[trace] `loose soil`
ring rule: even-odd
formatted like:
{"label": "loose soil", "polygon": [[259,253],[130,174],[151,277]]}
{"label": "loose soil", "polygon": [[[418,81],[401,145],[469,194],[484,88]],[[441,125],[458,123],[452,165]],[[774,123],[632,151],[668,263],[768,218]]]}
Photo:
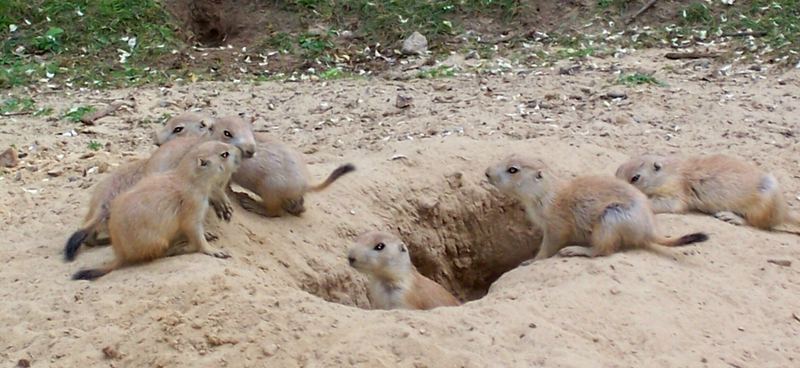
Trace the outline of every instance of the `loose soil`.
{"label": "loose soil", "polygon": [[[609,174],[630,155],[645,152],[695,154],[721,152],[741,156],[776,174],[793,209],[800,208],[800,128],[798,117],[800,70],[778,75],[749,70],[663,60],[662,51],[645,51],[618,59],[591,59],[569,76],[556,68],[488,77],[461,76],[445,79],[401,82],[378,79],[250,85],[227,83],[206,83],[98,92],[79,91],[35,96],[36,103],[63,111],[78,105],[104,106],[109,101],[131,97],[136,104],[89,126],[53,119],[17,115],[0,120],[0,150],[15,145],[24,156],[19,166],[2,171],[0,199],[2,254],[0,324],[3,328],[0,358],[10,366],[24,359],[34,367],[117,366],[197,367],[210,366],[598,367],[753,366],[793,367],[800,359],[800,236],[733,226],[705,215],[658,215],[661,232],[673,236],[702,230],[711,234],[708,242],[682,249],[672,258],[634,250],[596,259],[556,258],[519,267],[536,252],[540,233],[526,222],[520,207],[492,190],[483,177],[485,166],[509,153],[520,152],[544,158],[566,178],[588,173]],[[84,248],[75,262],[65,263],[60,255],[68,235],[79,226],[93,185],[120,164],[153,151],[151,120],[192,108],[220,114],[246,112],[256,117],[256,130],[270,133],[306,153],[313,175],[320,180],[341,163],[352,162],[359,168],[326,190],[306,197],[308,212],[301,217],[266,219],[236,207],[232,222],[209,226],[221,236],[215,243],[233,255],[225,260],[195,254],[165,258],[145,265],[120,269],[94,282],[72,281],[68,277],[80,268],[99,265],[112,258],[109,248]],[[398,233],[408,244],[418,269],[466,301],[465,306],[424,311],[369,311],[364,278],[346,264],[345,253],[356,234],[373,228]],[[667,86],[617,86],[616,71],[649,68]],[[412,98],[412,105],[401,110],[394,105],[398,95]],[[86,148],[92,140],[105,145],[98,153]]]}

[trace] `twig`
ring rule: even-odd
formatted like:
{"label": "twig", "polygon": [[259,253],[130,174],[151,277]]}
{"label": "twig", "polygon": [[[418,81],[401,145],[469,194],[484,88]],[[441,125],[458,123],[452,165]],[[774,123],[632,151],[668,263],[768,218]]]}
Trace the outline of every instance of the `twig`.
{"label": "twig", "polygon": [[627,20],[626,19],[625,24],[629,24],[631,23],[639,16],[655,4],[657,0],[651,0],[647,3],[635,13]]}
{"label": "twig", "polygon": [[33,114],[33,112],[27,111],[24,111],[20,112],[11,112],[3,113],[2,116],[16,116],[25,115],[29,115]]}
{"label": "twig", "polygon": [[721,34],[721,37],[748,37],[746,36],[761,37],[765,36],[769,33],[765,31],[747,31],[745,32],[737,32],[725,33]]}
{"label": "twig", "polygon": [[133,106],[132,102],[119,100],[110,103],[105,109],[96,112],[89,115],[86,115],[81,118],[81,122],[87,125],[94,125],[95,121],[99,120],[99,119],[111,114],[123,106]]}
{"label": "twig", "polygon": [[714,53],[702,52],[686,52],[684,53],[669,53],[665,54],[665,57],[672,60],[685,59],[715,58],[720,56]]}

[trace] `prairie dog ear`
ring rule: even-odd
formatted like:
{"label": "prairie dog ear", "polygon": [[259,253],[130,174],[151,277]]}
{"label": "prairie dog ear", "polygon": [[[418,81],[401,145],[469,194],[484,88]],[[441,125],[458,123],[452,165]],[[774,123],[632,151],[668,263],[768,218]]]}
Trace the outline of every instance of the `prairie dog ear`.
{"label": "prairie dog ear", "polygon": [[535,178],[536,177],[538,179],[542,179],[543,177],[543,171],[541,170],[537,170]]}
{"label": "prairie dog ear", "polygon": [[207,124],[205,120],[201,120],[199,123],[201,128],[206,128],[207,126]]}
{"label": "prairie dog ear", "polygon": [[403,253],[407,252],[406,246],[402,243],[399,245],[399,249],[401,253]]}
{"label": "prairie dog ear", "polygon": [[251,124],[255,124],[256,118],[256,116],[255,115],[251,115],[246,112],[240,112],[239,111],[238,116]]}
{"label": "prairie dog ear", "polygon": [[653,167],[654,165],[654,170],[657,171],[658,171],[662,168],[662,164],[658,162],[654,162]]}

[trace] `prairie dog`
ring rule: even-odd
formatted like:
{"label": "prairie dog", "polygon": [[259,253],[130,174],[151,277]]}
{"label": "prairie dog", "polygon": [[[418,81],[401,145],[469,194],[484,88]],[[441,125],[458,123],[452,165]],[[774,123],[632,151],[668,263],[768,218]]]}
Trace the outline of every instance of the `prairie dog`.
{"label": "prairie dog", "polygon": [[155,131],[153,136],[155,145],[159,146],[176,137],[197,136],[203,136],[208,134],[208,128],[212,121],[210,117],[204,114],[192,112],[184,112],[169,119],[166,123],[164,127]]}
{"label": "prairie dog", "polygon": [[789,210],[778,183],[774,176],[765,172],[754,165],[733,157],[719,154],[704,156],[696,156],[683,159],[673,156],[644,155],[630,160],[619,167],[616,172],[617,177],[632,184],[648,196],[655,213],[679,213],[694,211],[711,214],[720,219],[738,225],[747,224],[759,228],[768,230],[784,223],[793,223],[800,226],[800,215]]}
{"label": "prairie dog", "polygon": [[188,240],[189,247],[195,251],[221,258],[227,258],[228,254],[210,246],[206,240],[203,224],[208,207],[208,198],[215,192],[223,191],[232,174],[241,162],[241,152],[232,145],[216,141],[209,141],[201,144],[188,152],[174,170],[145,177],[129,190],[116,197],[110,207],[109,231],[116,260],[100,268],[82,270],[73,275],[73,279],[96,279],[124,265],[152,260],[164,256],[172,241],[184,237]]}
{"label": "prairie dog", "polygon": [[425,310],[443,306],[457,306],[461,303],[450,293],[437,283],[420,274],[412,264],[408,249],[404,243],[396,237],[387,233],[372,231],[363,234],[356,239],[355,243],[350,249],[348,255],[349,264],[357,270],[367,275],[369,279],[368,290],[370,301],[375,309],[414,309]]}
{"label": "prairie dog", "polygon": [[[162,172],[174,168],[186,153],[200,143],[209,140],[215,140],[234,145],[242,151],[244,158],[250,158],[254,155],[256,143],[251,124],[247,122],[238,116],[228,116],[214,119],[207,129],[207,134],[198,135],[186,134],[182,137],[171,134],[166,135],[165,141],[149,158],[145,169],[147,173]],[[162,130],[158,134],[163,135],[166,130]]]}
{"label": "prairie dog", "polygon": [[[301,154],[292,148],[265,134],[259,134],[254,137],[256,141],[254,158],[244,160],[241,166],[233,176],[233,182],[258,195],[261,199],[260,204],[245,194],[239,194],[241,206],[250,211],[269,217],[278,217],[286,213],[298,216],[305,212],[304,195],[310,191],[320,191],[326,188],[340,177],[356,169],[351,163],[340,166],[333,171],[323,183],[311,185],[311,178],[304,160]],[[178,136],[165,127],[157,133],[168,141]],[[209,129],[218,131],[216,124]],[[240,114],[239,118],[231,118],[244,122]],[[165,160],[159,159],[159,164],[165,164]],[[168,153],[163,155],[168,157],[175,154]],[[199,136],[196,132],[188,136]]]}
{"label": "prairie dog", "polygon": [[99,239],[99,233],[107,233],[107,222],[109,215],[109,206],[112,199],[139,181],[143,174],[145,160],[138,159],[122,165],[100,181],[94,188],[89,203],[89,209],[79,230],[75,231],[69,238],[65,247],[65,260],[73,261],[81,244],[86,243],[90,245],[102,245],[107,243]]}
{"label": "prairie dog", "polygon": [[675,239],[668,239],[657,234],[654,217],[646,196],[634,187],[611,176],[584,176],[565,182],[560,181],[542,160],[512,155],[490,166],[485,173],[490,183],[503,193],[519,200],[524,206],[529,219],[543,230],[543,239],[535,260],[547,258],[558,252],[563,256],[586,256],[591,257],[608,255],[622,248],[637,247],[654,250],[653,243],[671,247],[705,241],[708,237],[703,233],[694,233]]}
{"label": "prairie dog", "polygon": [[[88,239],[97,239],[97,233],[105,228],[108,220],[110,203],[119,194],[131,187],[144,177],[151,174],[164,172],[175,168],[186,153],[203,142],[210,140],[215,140],[232,144],[237,147],[243,152],[245,157],[252,157],[255,147],[255,141],[251,125],[237,116],[216,119],[208,128],[208,134],[200,136],[171,137],[163,144],[146,160],[138,160],[123,166],[111,173],[109,177],[100,182],[94,190],[87,215],[81,228],[72,234],[65,245],[64,253],[66,261],[73,261],[81,245]],[[211,202],[218,217],[229,221],[233,211],[229,198],[221,191],[221,196],[216,193],[212,197]]]}
{"label": "prairie dog", "polygon": [[265,135],[258,135],[255,157],[244,161],[239,169],[233,176],[233,182],[260,196],[262,203],[257,203],[246,195],[242,195],[240,203],[246,209],[270,217],[280,217],[284,212],[297,216],[301,215],[305,211],[304,194],[310,191],[315,192],[323,190],[342,176],[356,169],[352,164],[346,164],[336,167],[324,182],[317,184],[311,184],[311,179],[305,162],[300,153],[286,145]]}

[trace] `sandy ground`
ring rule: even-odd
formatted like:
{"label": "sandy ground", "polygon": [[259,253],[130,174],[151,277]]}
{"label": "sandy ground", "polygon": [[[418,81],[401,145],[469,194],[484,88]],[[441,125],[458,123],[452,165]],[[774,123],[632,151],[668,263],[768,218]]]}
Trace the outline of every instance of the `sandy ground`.
{"label": "sandy ground", "polygon": [[[528,266],[515,267],[535,252],[540,234],[525,223],[520,208],[492,191],[482,177],[486,165],[510,152],[523,152],[546,159],[566,177],[584,173],[611,173],[627,156],[648,150],[663,153],[731,153],[756,162],[779,178],[791,207],[800,209],[800,72],[775,75],[734,67],[721,76],[716,66],[663,62],[656,52],[620,59],[592,59],[573,75],[562,75],[557,68],[492,76],[392,82],[379,79],[305,83],[266,83],[258,86],[204,83],[169,88],[45,94],[36,101],[60,111],[133,95],[137,105],[90,126],[26,116],[0,119],[0,149],[13,144],[28,154],[17,168],[7,170],[0,179],[0,213],[3,218],[0,321],[0,358],[6,366],[29,362],[32,367],[125,366],[182,367],[320,367],[327,366],[483,367],[796,367],[800,362],[800,236],[738,227],[701,215],[658,215],[662,232],[673,236],[701,230],[711,234],[709,242],[683,249],[674,259],[637,250],[597,259],[554,258]],[[111,258],[110,248],[84,248],[75,262],[65,263],[60,255],[68,235],[80,225],[92,185],[105,175],[99,172],[152,151],[150,120],[188,108],[201,108],[223,114],[243,111],[257,115],[256,129],[270,132],[307,154],[312,173],[320,180],[339,163],[352,162],[359,168],[326,191],[306,197],[308,212],[301,218],[265,219],[236,207],[232,223],[211,225],[222,237],[215,243],[233,254],[227,261],[198,254],[172,257],[145,265],[118,270],[92,283],[68,279],[77,269],[101,264]],[[347,266],[344,255],[355,234],[375,228],[397,232],[405,239],[420,270],[468,302],[463,306],[426,311],[368,311],[363,278]],[[615,86],[614,70],[650,69],[669,86]],[[413,97],[413,106],[402,110],[394,106],[397,94]],[[109,145],[89,157],[91,139]],[[605,99],[613,90],[627,95],[626,99]],[[790,261],[789,267],[768,260]]]}

